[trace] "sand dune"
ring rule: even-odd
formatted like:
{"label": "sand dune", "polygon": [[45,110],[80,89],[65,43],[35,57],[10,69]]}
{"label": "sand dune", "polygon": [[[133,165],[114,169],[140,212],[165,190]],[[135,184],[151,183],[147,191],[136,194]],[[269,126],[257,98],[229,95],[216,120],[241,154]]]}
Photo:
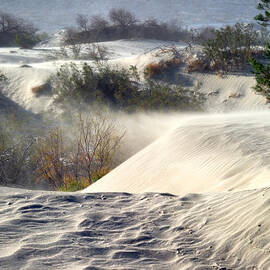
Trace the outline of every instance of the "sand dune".
{"label": "sand dune", "polygon": [[[3,91],[4,94],[23,107],[33,112],[38,112],[57,111],[59,108],[54,104],[51,96],[42,96],[37,98],[31,91],[31,88],[38,86],[46,82],[50,75],[63,65],[72,62],[80,65],[86,62],[91,65],[94,65],[93,61],[80,60],[62,60],[48,61],[47,56],[53,50],[59,50],[59,47],[41,47],[34,50],[27,50],[0,48],[0,70],[5,73],[9,80],[9,84]],[[182,76],[182,84],[191,87],[207,95],[206,111],[211,112],[223,112],[240,111],[263,110],[269,108],[269,105],[265,104],[265,100],[262,96],[256,95],[252,89],[255,83],[254,78],[247,74],[228,75],[221,78],[215,74],[187,74],[185,71],[178,75]],[[136,66],[142,77],[145,68],[147,64],[169,59],[171,57],[170,53],[160,53],[159,47],[175,45],[178,49],[183,49],[186,45],[180,42],[174,43],[151,40],[134,40],[132,41],[124,40],[109,42],[104,42],[100,45],[107,47],[110,53],[107,64],[117,68],[123,67],[128,69],[131,65]],[[20,67],[27,64],[30,67]]]}
{"label": "sand dune", "polygon": [[87,188],[85,192],[142,192],[168,192],[174,194],[183,195],[189,192],[204,192],[215,191],[238,190],[268,186],[270,173],[269,163],[270,155],[269,149],[270,145],[270,112],[252,113],[216,114],[217,115],[193,116],[184,118],[178,128],[159,139],[125,162],[94,184]]}
{"label": "sand dune", "polygon": [[0,238],[0,263],[1,269],[25,270],[36,269],[121,269],[125,270],[142,269],[191,269],[269,269],[270,235],[269,205],[270,195],[269,188],[234,193],[190,194],[181,198],[166,194],[147,193],[140,195],[134,195],[123,193],[68,194],[41,192],[1,188],[0,203],[1,207]]}
{"label": "sand dune", "polygon": [[[127,128],[127,139],[131,146],[130,153],[140,151],[93,185],[78,193],[63,193],[39,191],[0,187],[0,269],[16,270],[43,269],[89,269],[94,270],[121,269],[125,270],[138,269],[154,270],[181,269],[270,269],[270,229],[269,210],[270,192],[269,188],[270,166],[270,114],[267,110],[269,106],[261,96],[255,95],[252,89],[254,78],[243,74],[225,76],[221,78],[214,74],[184,74],[191,82],[194,88],[206,94],[207,100],[205,114],[165,114],[155,113],[130,115],[122,114],[117,115],[119,122]],[[33,113],[57,111],[57,107],[50,96],[36,97],[30,89],[45,82],[52,72],[67,61],[49,61],[43,60],[48,50],[55,49],[47,47],[29,51],[14,49],[16,53],[0,48],[0,68],[10,80],[3,93],[13,104]],[[154,41],[122,41],[106,43],[112,54],[109,64],[120,67],[134,65],[142,72],[146,64],[168,57],[167,55],[157,56],[153,49],[164,44]],[[23,64],[27,64],[32,67],[19,67]],[[7,99],[1,98],[0,106]]]}

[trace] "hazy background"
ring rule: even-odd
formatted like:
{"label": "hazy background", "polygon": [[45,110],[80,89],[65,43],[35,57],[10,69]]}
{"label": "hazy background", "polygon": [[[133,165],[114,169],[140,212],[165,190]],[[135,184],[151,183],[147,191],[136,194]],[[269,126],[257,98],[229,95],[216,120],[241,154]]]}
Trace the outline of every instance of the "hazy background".
{"label": "hazy background", "polygon": [[253,22],[252,18],[257,14],[256,7],[258,0],[167,0],[79,0],[0,0],[0,10],[6,11],[29,19],[35,23],[41,30],[52,32],[75,24],[75,18],[78,13],[91,15],[98,14],[107,14],[108,10],[113,7],[122,7],[127,9],[136,13],[139,19],[143,19],[153,17],[163,20],[174,19],[186,25],[196,27],[203,25],[214,25],[219,26],[223,24],[231,24],[239,21],[244,22]]}

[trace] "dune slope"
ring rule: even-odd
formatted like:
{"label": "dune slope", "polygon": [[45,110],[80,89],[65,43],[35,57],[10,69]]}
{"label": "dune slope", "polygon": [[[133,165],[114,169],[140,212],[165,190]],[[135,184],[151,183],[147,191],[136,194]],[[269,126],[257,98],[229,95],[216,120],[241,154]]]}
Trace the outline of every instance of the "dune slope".
{"label": "dune slope", "polygon": [[122,164],[97,182],[87,188],[82,192],[132,192],[136,193],[143,192],[167,192],[179,195],[183,195],[189,192],[201,192],[235,190],[263,187],[268,186],[270,173],[269,165],[270,155],[270,123],[269,112],[252,112],[250,113],[218,114],[199,116],[191,116],[183,119],[179,127],[162,137]]}

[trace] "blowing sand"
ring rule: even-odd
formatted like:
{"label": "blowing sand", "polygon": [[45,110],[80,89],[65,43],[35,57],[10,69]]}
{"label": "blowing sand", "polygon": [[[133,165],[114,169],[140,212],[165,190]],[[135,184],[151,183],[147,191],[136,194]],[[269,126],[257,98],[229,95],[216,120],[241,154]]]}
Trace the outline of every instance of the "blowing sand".
{"label": "blowing sand", "polygon": [[269,183],[270,169],[269,165],[270,157],[270,116],[269,112],[218,114],[199,116],[184,117],[178,128],[163,136],[125,162],[94,184],[88,187],[84,192],[130,192],[134,193],[149,192],[167,192],[179,195],[184,195],[189,192],[199,192],[240,190],[259,187],[267,187]]}
{"label": "blowing sand", "polygon": [[[127,129],[127,137],[133,152],[140,151],[100,180],[88,188],[78,193],[68,193],[50,192],[0,187],[0,269],[16,270],[55,269],[95,270],[120,269],[126,270],[137,269],[158,270],[177,269],[270,269],[270,203],[269,177],[270,173],[270,114],[263,98],[253,93],[254,78],[244,75],[232,75],[221,78],[213,74],[184,74],[190,76],[195,88],[207,95],[206,113],[201,115],[169,114],[139,114],[131,116],[119,115],[118,119]],[[33,113],[57,111],[52,97],[48,96],[38,97],[31,93],[31,88],[43,84],[54,70],[66,61],[44,61],[41,49],[31,52],[18,51],[12,54],[5,49],[0,49],[0,66],[9,80],[8,88],[3,89],[3,94],[24,109]],[[163,44],[152,41],[118,41],[106,44],[115,53],[108,63],[121,66],[137,65],[141,73],[146,64],[156,60],[153,49]],[[27,64],[32,67],[21,68],[21,64]]]}

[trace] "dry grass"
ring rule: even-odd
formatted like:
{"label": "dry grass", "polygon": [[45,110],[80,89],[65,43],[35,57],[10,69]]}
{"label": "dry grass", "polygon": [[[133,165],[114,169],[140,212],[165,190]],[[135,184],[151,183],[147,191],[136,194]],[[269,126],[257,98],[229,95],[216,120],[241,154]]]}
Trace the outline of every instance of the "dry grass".
{"label": "dry grass", "polygon": [[165,74],[172,71],[173,70],[179,68],[183,63],[180,58],[173,58],[166,61],[161,61],[157,63],[151,63],[147,65],[146,66],[144,71],[145,77],[149,79],[152,78],[157,77],[161,75]]}
{"label": "dry grass", "polygon": [[84,188],[93,183],[109,172],[113,168],[114,158],[124,134],[118,130],[112,121],[100,115],[94,116],[80,116],[78,120],[73,119],[74,130],[70,130],[71,138],[66,135],[65,131],[59,128],[50,131],[48,135],[42,138],[38,138],[35,155],[33,159],[36,165],[36,171],[37,181],[43,180],[47,181],[53,190],[72,191]]}
{"label": "dry grass", "polygon": [[204,72],[208,70],[208,65],[204,60],[200,59],[195,59],[197,60],[193,60],[188,63],[187,67],[187,71],[188,73],[197,72]]}
{"label": "dry grass", "polygon": [[48,92],[50,88],[50,85],[47,83],[34,87],[32,87],[31,90],[34,95],[39,96]]}

